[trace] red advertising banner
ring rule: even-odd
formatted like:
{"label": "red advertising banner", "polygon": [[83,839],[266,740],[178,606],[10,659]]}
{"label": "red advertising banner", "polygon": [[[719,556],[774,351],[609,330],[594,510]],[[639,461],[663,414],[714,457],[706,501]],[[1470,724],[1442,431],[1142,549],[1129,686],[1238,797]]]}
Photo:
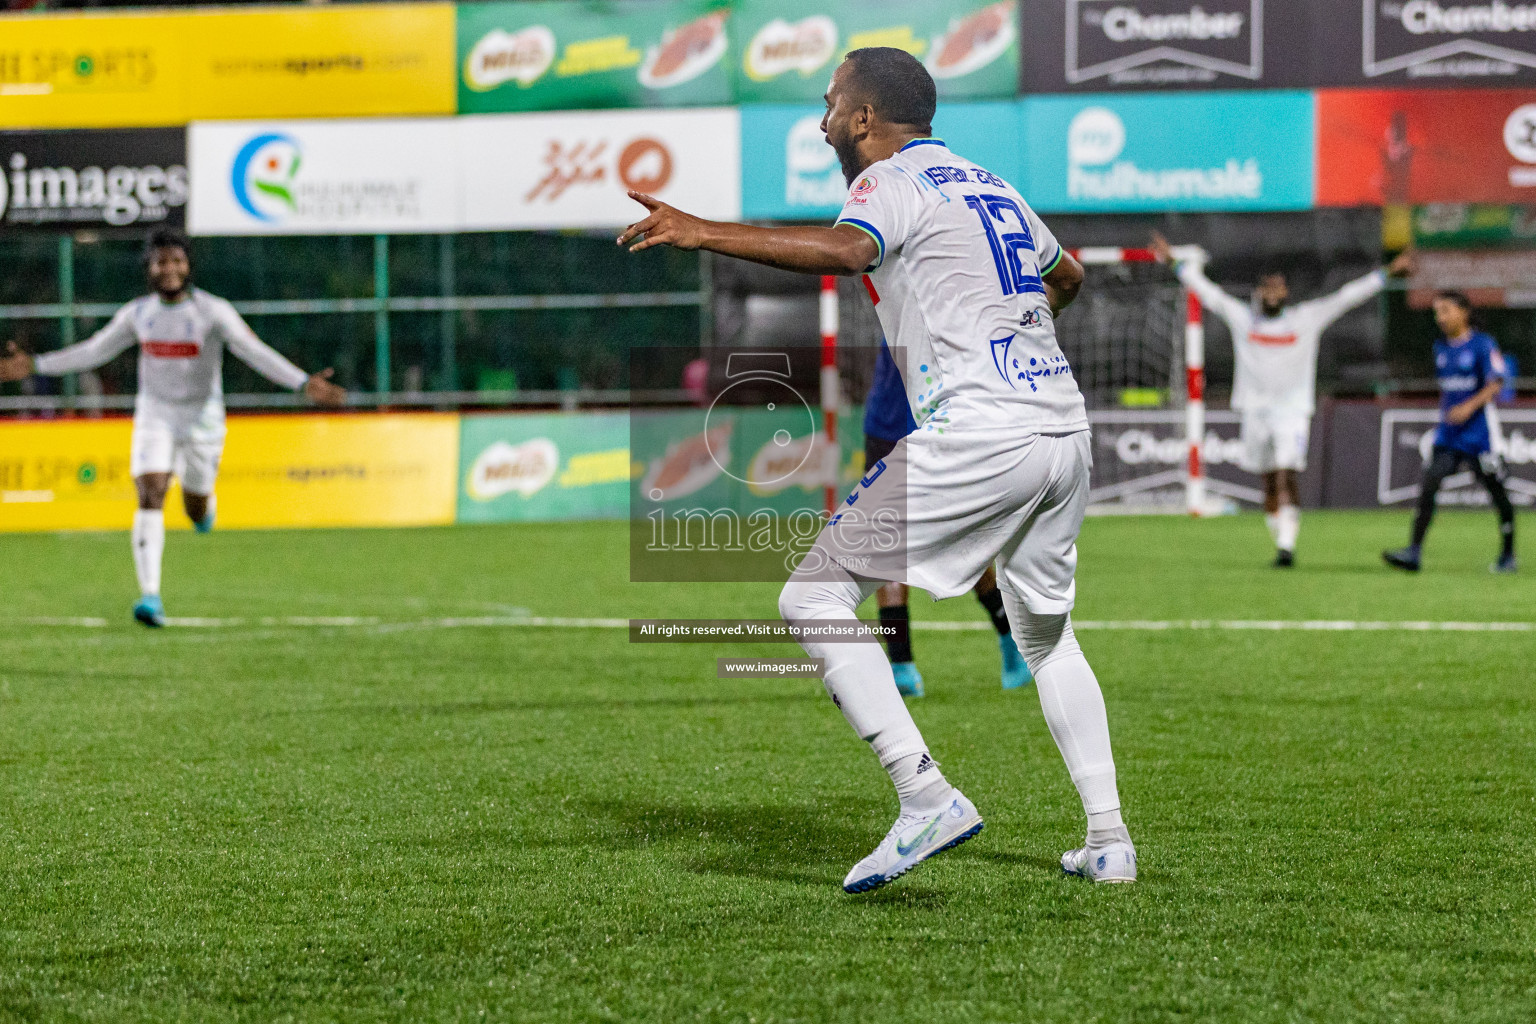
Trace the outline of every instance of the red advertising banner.
{"label": "red advertising banner", "polygon": [[1345,207],[1452,202],[1536,202],[1536,89],[1469,91],[1405,90],[1321,90],[1317,95],[1318,152],[1317,205]]}

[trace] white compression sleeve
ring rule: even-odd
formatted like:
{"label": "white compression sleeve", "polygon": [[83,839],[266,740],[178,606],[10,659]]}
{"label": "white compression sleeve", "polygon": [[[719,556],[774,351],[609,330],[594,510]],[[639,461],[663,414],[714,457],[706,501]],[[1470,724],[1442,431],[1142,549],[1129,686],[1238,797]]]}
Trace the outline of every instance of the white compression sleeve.
{"label": "white compression sleeve", "polygon": [[1106,710],[1100,686],[1077,642],[1068,615],[1034,615],[1005,587],[1004,592],[1017,644],[1035,678],[1044,717],[1089,815],[1115,810],[1120,806]]}
{"label": "white compression sleeve", "polygon": [[[857,734],[869,743],[887,770],[911,754],[927,753],[927,748],[895,685],[893,674],[882,645],[876,639],[866,643],[801,643],[809,657],[824,659],[826,690]],[[779,605],[781,616],[792,625],[822,620],[854,621],[856,607],[882,583],[848,576],[841,581],[789,581],[781,594]]]}
{"label": "white compression sleeve", "polygon": [[139,509],[135,514],[131,535],[135,566],[141,593],[145,595],[158,595],[160,591],[162,562],[165,532],[163,510],[153,510]]}

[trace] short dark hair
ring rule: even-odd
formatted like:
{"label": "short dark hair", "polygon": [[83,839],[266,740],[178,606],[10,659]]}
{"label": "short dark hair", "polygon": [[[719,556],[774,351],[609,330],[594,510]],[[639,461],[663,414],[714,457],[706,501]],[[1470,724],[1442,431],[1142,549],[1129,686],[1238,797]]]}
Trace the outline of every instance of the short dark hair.
{"label": "short dark hair", "polygon": [[1452,289],[1444,289],[1436,292],[1434,299],[1439,300],[1447,300],[1461,307],[1466,312],[1470,314],[1473,310],[1473,304],[1469,296],[1463,291]]}
{"label": "short dark hair", "polygon": [[150,232],[145,241],[142,255],[146,265],[156,250],[166,248],[180,248],[189,259],[191,254],[189,242],[185,235],[175,229],[160,227]]}
{"label": "short dark hair", "polygon": [[858,99],[868,103],[879,117],[894,124],[917,128],[925,133],[930,131],[936,105],[936,86],[930,74],[918,60],[905,50],[892,47],[867,47],[849,51],[843,59],[850,69],[845,79]]}

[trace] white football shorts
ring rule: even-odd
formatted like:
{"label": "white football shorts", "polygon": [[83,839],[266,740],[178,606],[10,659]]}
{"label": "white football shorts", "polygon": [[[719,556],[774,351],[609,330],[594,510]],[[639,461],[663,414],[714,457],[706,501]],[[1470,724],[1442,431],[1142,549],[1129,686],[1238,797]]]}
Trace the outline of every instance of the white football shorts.
{"label": "white football shorts", "polygon": [[172,473],[178,477],[185,492],[204,495],[213,493],[225,440],[224,418],[206,409],[198,409],[195,414],[141,403],[135,413],[130,456],[130,473],[135,477],[150,473]]}
{"label": "white football shorts", "polygon": [[1300,472],[1306,469],[1310,435],[1310,415],[1291,411],[1262,409],[1243,412],[1241,422],[1241,439],[1243,446],[1242,467],[1249,472],[1264,473],[1285,470]]}
{"label": "white football shorts", "polygon": [[898,443],[891,454],[871,468],[825,528],[795,575],[811,580],[828,561],[857,576],[908,583],[943,599],[970,591],[989,564],[995,564],[1001,581],[1035,614],[1069,613],[1075,601],[1076,540],[1086,511],[1091,463],[1090,432],[1013,437],[997,432],[965,434],[921,430]]}

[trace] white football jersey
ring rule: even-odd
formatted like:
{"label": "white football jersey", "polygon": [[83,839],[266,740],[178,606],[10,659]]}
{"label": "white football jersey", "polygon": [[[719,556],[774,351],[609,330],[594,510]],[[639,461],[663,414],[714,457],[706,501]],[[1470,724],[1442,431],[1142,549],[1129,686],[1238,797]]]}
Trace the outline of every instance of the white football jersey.
{"label": "white football jersey", "polygon": [[223,419],[222,356],[225,347],[267,379],[284,388],[296,390],[306,383],[308,375],[260,340],[227,301],[194,288],[182,300],[168,304],[157,294],[146,295],[124,305],[106,326],[81,344],[37,356],[34,371],[47,376],[93,369],[103,365],[135,343],[139,345],[138,375],[139,381],[138,406],[142,412],[146,406],[213,413]]}
{"label": "white football jersey", "polygon": [[864,277],[880,322],[900,369],[919,432],[1002,430],[1018,433],[1065,433],[1088,428],[1084,400],[1058,344],[1042,278],[1062,259],[1062,247],[1018,192],[1000,178],[951,151],[938,139],[918,139],[864,171],[851,186],[838,222],[867,231],[878,245],[878,255]]}
{"label": "white football jersey", "polygon": [[1234,343],[1235,375],[1231,406],[1236,411],[1271,411],[1310,415],[1315,409],[1316,367],[1322,332],[1346,312],[1382,291],[1386,275],[1380,269],[1349,283],[1330,295],[1284,308],[1278,316],[1267,317],[1211,282],[1198,262],[1186,261],[1178,266],[1180,280],[1227,323]]}

